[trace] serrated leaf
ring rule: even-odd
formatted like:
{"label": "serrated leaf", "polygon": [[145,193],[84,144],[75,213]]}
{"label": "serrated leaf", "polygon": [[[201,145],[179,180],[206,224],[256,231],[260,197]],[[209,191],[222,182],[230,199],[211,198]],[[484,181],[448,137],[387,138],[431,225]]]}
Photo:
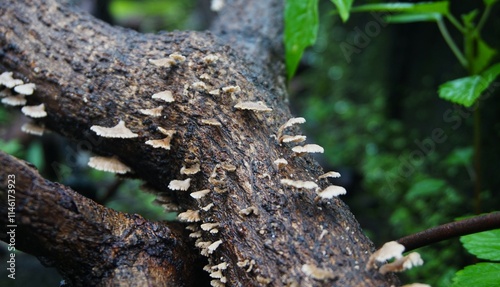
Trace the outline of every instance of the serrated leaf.
{"label": "serrated leaf", "polygon": [[439,87],[439,97],[464,106],[468,107],[472,106],[484,90],[488,88],[493,81],[500,73],[500,62],[485,71],[479,75],[470,76],[446,82]]}
{"label": "serrated leaf", "polygon": [[496,263],[479,263],[474,265],[468,266],[461,270],[456,273],[453,282],[452,287],[486,287],[499,286],[500,278],[500,264]]}
{"label": "serrated leaf", "polygon": [[445,15],[449,14],[449,5],[448,1],[440,1],[436,2],[409,3],[388,3],[370,4],[353,7],[351,8],[351,12],[381,11],[401,13],[437,13]]}
{"label": "serrated leaf", "polygon": [[473,254],[479,258],[489,260],[500,261],[500,229],[495,229],[497,230],[492,230],[473,234],[461,237],[460,240],[464,246],[469,252]]}
{"label": "serrated leaf", "polygon": [[287,0],[285,7],[285,30],[284,35],[285,49],[285,53],[288,78],[291,78],[295,72],[305,49],[309,46],[314,44],[316,40],[319,20],[318,15],[318,0]]}
{"label": "serrated leaf", "polygon": [[436,22],[440,17],[441,19],[442,15],[438,13],[410,13],[408,14],[404,14],[394,15],[386,17],[386,22],[391,23],[403,23],[424,22]]}
{"label": "serrated leaf", "polygon": [[343,22],[346,22],[348,20],[350,13],[351,8],[353,1],[354,0],[331,0],[331,1],[336,7],[341,18]]}

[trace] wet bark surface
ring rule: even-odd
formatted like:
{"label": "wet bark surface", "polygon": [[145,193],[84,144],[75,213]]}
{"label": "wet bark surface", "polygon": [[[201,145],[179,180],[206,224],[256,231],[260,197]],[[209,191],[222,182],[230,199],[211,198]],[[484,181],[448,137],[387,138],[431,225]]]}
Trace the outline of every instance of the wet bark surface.
{"label": "wet bark surface", "polygon": [[[235,286],[390,286],[395,278],[382,276],[374,271],[365,271],[365,264],[373,248],[346,205],[340,199],[316,200],[316,191],[289,187],[281,183],[282,179],[314,181],[323,189],[328,181],[316,179],[324,172],[310,156],[298,156],[290,149],[297,144],[280,144],[277,139],[278,128],[292,117],[287,106],[281,39],[281,15],[284,4],[280,1],[253,4],[248,1],[228,1],[210,32],[167,32],[156,34],[143,34],[105,24],[85,14],[75,12],[52,1],[3,1],[0,6],[0,72],[13,71],[16,77],[36,84],[36,92],[27,97],[28,105],[44,104],[48,116],[34,121],[58,133],[86,145],[95,154],[115,157],[132,169],[128,176],[142,179],[163,199],[168,197],[183,211],[192,210],[200,216],[190,227],[200,238],[187,237],[181,232],[172,232],[169,223],[150,223],[139,217],[109,212],[99,221],[93,221],[98,212],[88,219],[90,224],[113,227],[118,237],[125,229],[113,225],[142,226],[135,236],[146,242],[153,237],[158,236],[159,249],[174,254],[186,254],[187,259],[173,258],[170,264],[192,276],[198,276],[200,269],[189,270],[191,254],[195,253],[200,260],[207,257],[210,266],[226,262],[227,269],[210,268],[212,284]],[[121,120],[138,136],[130,139],[114,139],[99,137],[90,129],[94,125],[109,127],[116,125]],[[56,208],[60,201],[41,192],[25,183],[27,195],[19,195],[20,200],[37,204],[47,196],[47,205]],[[172,137],[170,150],[152,147],[144,142],[165,138],[158,128],[176,131]],[[263,112],[236,109],[235,105],[243,101],[262,102],[273,111]],[[148,60],[166,58],[174,52],[187,58],[168,67],[158,67]],[[58,241],[46,241],[49,246],[60,251],[68,261],[78,262],[79,253],[67,249]],[[61,231],[53,226],[29,224],[25,227],[32,235],[51,231],[56,236]],[[185,180],[190,178],[190,188],[186,191],[168,189],[171,180]],[[72,210],[65,209],[50,221],[57,227],[66,225],[63,217],[76,226],[80,223],[62,215]],[[90,252],[100,251],[103,258],[109,261],[110,252],[117,248],[98,243]],[[114,282],[134,282],[133,272],[127,269],[119,276],[110,276]],[[175,100],[169,103],[151,97],[154,93],[170,90]],[[328,274],[324,279],[304,271],[304,265],[320,268]],[[201,171],[193,175],[181,174],[181,168],[198,165]],[[156,117],[145,115],[141,110],[161,107],[161,115]],[[206,189],[211,190],[206,196],[195,200],[189,193]],[[199,228],[202,223],[218,223],[217,232]],[[111,265],[95,264],[99,272],[114,272]],[[279,158],[287,159],[288,165],[279,169],[273,162]],[[62,274],[69,279],[84,275],[75,270]],[[72,201],[77,205],[87,200],[73,194]],[[37,209],[32,216],[42,218],[47,210]],[[174,283],[186,276],[171,272]],[[298,134],[298,128],[286,129],[287,134]],[[220,125],[207,125],[207,119],[219,121]],[[62,258],[37,254],[57,262]],[[247,215],[240,211],[252,207],[254,212]],[[162,277],[160,269],[156,273],[165,283],[171,279]],[[152,254],[138,253],[144,261]],[[216,56],[217,60],[209,62],[205,56]],[[148,232],[154,225],[162,232]],[[9,159],[4,161],[6,165],[13,165],[15,161]],[[8,171],[2,168],[0,175],[4,178]],[[146,277],[153,273],[142,269]],[[189,252],[180,251],[187,244]],[[96,262],[86,261],[89,268]],[[221,240],[217,248],[212,244]]]}

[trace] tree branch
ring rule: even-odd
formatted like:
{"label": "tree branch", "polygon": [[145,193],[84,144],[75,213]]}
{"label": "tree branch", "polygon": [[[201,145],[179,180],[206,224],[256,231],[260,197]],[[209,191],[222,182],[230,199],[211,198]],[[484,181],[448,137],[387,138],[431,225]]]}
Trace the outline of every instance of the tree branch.
{"label": "tree branch", "polygon": [[410,251],[425,246],[452,238],[489,230],[500,228],[500,212],[495,212],[483,215],[482,215],[445,224],[438,226],[398,239],[397,242],[405,246],[405,252]]}
{"label": "tree branch", "polygon": [[[16,248],[37,256],[44,264],[56,267],[71,286],[101,286],[126,281],[131,285],[148,286],[157,286],[165,284],[169,286],[197,286],[190,275],[194,268],[201,268],[200,264],[196,262],[197,256],[191,248],[185,244],[187,236],[181,226],[171,225],[172,229],[161,223],[150,222],[138,215],[130,215],[114,211],[99,205],[94,202],[63,186],[44,180],[33,167],[0,151],[0,180],[1,184],[0,193],[0,230],[3,237],[13,229],[15,233],[14,242],[9,238],[2,238]],[[16,204],[10,211],[8,203],[8,193]],[[8,222],[8,211],[15,213],[15,222]],[[9,193],[8,184],[12,185]]]}
{"label": "tree branch", "polygon": [[[281,183],[281,179],[313,180],[323,189],[328,183],[317,179],[324,171],[308,156],[299,156],[291,150],[292,144],[280,144],[275,137],[279,127],[292,117],[285,103],[286,91],[282,62],[276,55],[276,34],[282,29],[280,20],[266,21],[267,25],[280,22],[279,26],[263,30],[271,40],[256,41],[256,46],[237,52],[222,34],[181,32],[142,35],[132,31],[109,26],[86,15],[78,14],[50,0],[43,1],[43,5],[35,5],[36,1],[10,0],[0,2],[0,71],[14,71],[16,76],[37,84],[36,92],[28,98],[28,105],[44,103],[48,116],[38,120],[53,130],[77,141],[94,153],[116,157],[131,168],[133,177],[141,178],[156,190],[157,195],[170,195],[181,209],[195,212],[199,215],[193,227],[201,238],[193,242],[202,254],[208,256],[210,266],[225,263],[230,266],[221,273],[229,286],[253,286],[269,284],[276,286],[389,286],[397,283],[397,279],[360,268],[364,266],[373,247],[344,203],[338,199],[315,201],[316,191],[292,188]],[[137,137],[128,139],[113,139],[98,137],[89,128],[94,125],[109,127],[116,125],[121,119]],[[154,148],[144,142],[164,137],[158,127],[175,131],[169,150]],[[148,60],[168,57],[173,52],[187,57],[185,61],[167,68],[154,66]],[[274,111],[262,113],[235,109],[235,105],[243,101],[262,102]],[[167,103],[152,99],[151,95],[165,90],[172,91],[175,102]],[[190,179],[189,191],[168,189],[171,181]],[[303,269],[311,265],[325,270],[329,275],[320,280]],[[256,51],[265,55],[262,70],[248,61]],[[163,106],[160,117],[145,116],[140,110]],[[181,168],[200,164],[200,171],[194,175],[181,173]],[[211,191],[204,198],[194,199],[189,193],[207,189]],[[212,223],[218,226],[216,233],[201,229],[201,223]],[[278,169],[274,162],[277,158],[286,158],[288,166]],[[209,63],[203,59],[208,55],[215,55],[219,60]],[[233,1],[243,7],[257,1]],[[210,119],[219,121],[218,126],[204,124]],[[254,213],[246,215],[240,211],[251,207]],[[244,15],[246,11],[234,11],[235,15]],[[249,21],[248,25],[256,25],[259,21]],[[214,31],[230,30],[234,28],[221,28]],[[259,29],[242,29],[255,32]]]}

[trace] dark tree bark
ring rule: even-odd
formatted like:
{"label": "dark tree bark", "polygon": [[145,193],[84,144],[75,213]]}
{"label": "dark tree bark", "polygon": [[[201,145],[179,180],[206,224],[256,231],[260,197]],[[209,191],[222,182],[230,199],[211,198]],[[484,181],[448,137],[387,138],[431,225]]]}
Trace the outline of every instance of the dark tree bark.
{"label": "dark tree bark", "polygon": [[[291,150],[292,145],[278,143],[276,136],[279,126],[292,117],[287,107],[283,59],[282,32],[283,1],[227,1],[210,31],[143,34],[105,24],[85,14],[72,11],[52,0],[38,1],[9,0],[0,2],[0,72],[13,71],[17,77],[36,84],[36,93],[27,97],[29,105],[44,104],[48,116],[36,121],[61,134],[88,146],[94,154],[115,156],[132,169],[131,176],[142,179],[161,196],[169,195],[181,209],[198,211],[202,220],[190,227],[200,230],[201,238],[194,240],[170,223],[152,223],[139,217],[109,211],[59,185],[42,180],[31,168],[5,155],[0,158],[7,167],[1,169],[2,195],[6,197],[5,180],[10,173],[18,177],[17,195],[20,248],[53,263],[70,283],[77,285],[100,284],[159,285],[193,285],[189,278],[199,277],[200,270],[193,262],[207,258],[210,266],[225,262],[230,266],[220,271],[227,286],[388,286],[397,281],[393,276],[383,276],[372,270],[366,272],[365,264],[373,248],[346,205],[340,199],[316,200],[316,191],[294,189],[280,183],[282,178],[315,181],[324,189],[327,183],[316,180],[323,170],[308,156],[296,156]],[[128,139],[98,138],[89,128],[94,125],[112,127],[121,120],[139,137]],[[163,137],[157,127],[175,131],[170,150],[152,148],[146,141]],[[168,68],[154,66],[147,60],[167,57],[173,53],[183,54],[187,60]],[[242,111],[233,107],[240,101],[263,101],[273,112]],[[189,191],[173,191],[168,188],[170,181],[191,178]],[[176,101],[166,103],[150,98],[153,93],[171,90]],[[181,167],[200,163],[201,171],[193,175],[180,174]],[[138,110],[154,108],[164,106],[160,117],[146,116]],[[218,234],[199,229],[201,223],[218,223]],[[195,201],[189,193],[205,189],[212,190],[207,196]],[[321,268],[326,275],[312,275],[305,271],[305,265]],[[279,158],[285,158],[289,164],[279,169],[272,163]],[[208,55],[216,55],[219,60],[210,64],[202,59]],[[222,243],[211,253],[207,251],[207,245],[218,241]],[[205,125],[205,119],[216,119],[222,126]],[[255,214],[245,215],[239,211],[254,206]],[[223,91],[227,86],[239,86],[235,92]],[[1,217],[5,219],[7,210],[3,205]],[[78,271],[77,264],[82,264],[86,268]]]}

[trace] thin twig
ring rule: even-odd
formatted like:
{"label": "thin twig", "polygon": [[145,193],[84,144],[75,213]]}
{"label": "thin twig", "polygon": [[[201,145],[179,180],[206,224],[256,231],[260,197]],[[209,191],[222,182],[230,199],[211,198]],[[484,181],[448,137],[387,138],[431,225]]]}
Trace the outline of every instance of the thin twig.
{"label": "thin twig", "polygon": [[445,224],[422,231],[399,239],[396,241],[405,246],[405,251],[409,251],[441,241],[456,237],[500,228],[500,212],[494,212],[488,214],[476,216],[471,218]]}

